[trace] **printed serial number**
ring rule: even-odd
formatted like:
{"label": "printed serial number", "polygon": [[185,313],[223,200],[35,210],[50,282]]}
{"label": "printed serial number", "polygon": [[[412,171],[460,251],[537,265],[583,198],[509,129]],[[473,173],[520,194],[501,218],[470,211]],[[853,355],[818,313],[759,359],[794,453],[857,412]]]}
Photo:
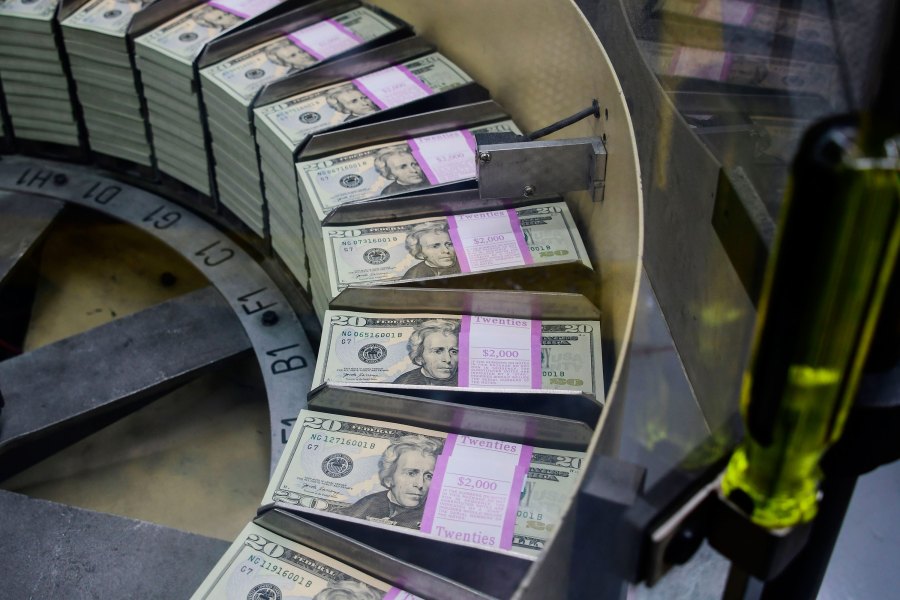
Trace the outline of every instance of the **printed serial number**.
{"label": "printed serial number", "polygon": [[[350,439],[334,436],[329,436],[321,434],[313,434],[309,436],[311,440],[318,441],[328,444],[333,444],[351,446],[367,449],[375,449],[375,443],[354,439]],[[306,448],[312,450],[318,448],[309,447],[313,444],[309,444]]]}

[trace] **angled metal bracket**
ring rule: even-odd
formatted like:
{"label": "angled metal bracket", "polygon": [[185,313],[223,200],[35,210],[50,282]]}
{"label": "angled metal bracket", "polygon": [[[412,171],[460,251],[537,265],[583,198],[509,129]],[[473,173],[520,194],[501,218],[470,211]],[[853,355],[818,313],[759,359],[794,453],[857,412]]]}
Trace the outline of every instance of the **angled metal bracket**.
{"label": "angled metal bracket", "polygon": [[604,193],[607,157],[605,142],[600,138],[593,137],[564,140],[534,141],[518,141],[510,143],[499,143],[479,144],[477,150],[477,175],[481,199],[506,199],[555,196],[571,191],[588,190],[595,202],[602,202]]}

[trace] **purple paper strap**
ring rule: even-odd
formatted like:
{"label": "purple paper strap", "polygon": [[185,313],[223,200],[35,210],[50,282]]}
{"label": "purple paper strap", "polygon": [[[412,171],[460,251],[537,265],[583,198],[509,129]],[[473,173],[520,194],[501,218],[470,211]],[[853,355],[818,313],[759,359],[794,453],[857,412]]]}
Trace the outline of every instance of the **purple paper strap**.
{"label": "purple paper strap", "polygon": [[523,487],[525,479],[528,473],[533,452],[533,447],[527,445],[523,445],[510,489],[506,513],[504,519],[501,534],[500,548],[508,550],[511,549],[515,526],[517,511],[519,503],[521,491]]}
{"label": "purple paper strap", "polygon": [[246,19],[250,17],[250,13],[246,13],[235,9],[222,2],[210,1],[209,0],[208,5],[228,13],[233,14],[242,18]]}
{"label": "purple paper strap", "polygon": [[[390,107],[379,98],[358,79],[355,79],[351,81],[359,90],[373,101],[379,108],[383,110]],[[434,93],[432,89],[409,71],[409,69],[402,65],[398,65],[389,68],[399,70],[417,86],[423,90],[429,95]]]}
{"label": "purple paper strap", "polygon": [[[323,23],[328,23],[352,39],[359,44],[364,42],[363,38],[358,35],[342,24],[333,19],[327,19],[317,24],[309,27],[314,27]],[[323,60],[328,57],[315,50],[306,44],[294,33],[287,36],[293,43],[318,60]]]}
{"label": "purple paper strap", "polygon": [[542,322],[539,320],[531,320],[531,389],[542,389],[542,373],[541,366],[542,344]]}
{"label": "purple paper strap", "polygon": [[525,239],[524,232],[522,231],[520,222],[515,209],[506,209],[511,228],[513,233],[523,260],[524,264],[529,265],[534,262],[529,248]]}
{"label": "purple paper strap", "polygon": [[407,142],[413,155],[419,165],[422,169],[427,179],[431,185],[435,185],[439,183],[436,175],[431,168],[427,161],[422,154],[419,145],[414,138],[407,139]]}
{"label": "purple paper strap", "polygon": [[397,69],[404,73],[412,82],[424,91],[429,95],[433,94],[434,90],[411,72],[408,68],[403,65],[397,65]]}
{"label": "purple paper strap", "polygon": [[286,37],[297,46],[313,57],[319,61],[323,60],[326,57],[306,44],[301,41],[299,37],[294,34],[290,34],[286,36]]}
{"label": "purple paper strap", "polygon": [[458,357],[458,365],[457,374],[459,387],[469,387],[470,383],[469,378],[469,369],[468,371],[470,352],[470,340],[471,316],[462,314],[459,338]]}
{"label": "purple paper strap", "polygon": [[462,273],[467,273],[471,272],[471,268],[468,262],[464,246],[458,230],[456,217],[451,215],[447,217],[448,227],[448,233],[454,246],[455,251],[460,268]]}
{"label": "purple paper strap", "polygon": [[441,455],[437,459],[431,484],[429,490],[436,490],[436,493],[429,493],[427,497],[420,526],[420,530],[427,533],[431,532],[435,515],[440,498],[440,492],[447,469],[447,464],[451,456],[456,443],[457,434],[448,434],[443,447]]}
{"label": "purple paper strap", "polygon": [[357,89],[371,100],[382,110],[387,109],[387,104],[383,102],[370,90],[362,83],[360,79],[353,79],[352,82],[356,87]]}

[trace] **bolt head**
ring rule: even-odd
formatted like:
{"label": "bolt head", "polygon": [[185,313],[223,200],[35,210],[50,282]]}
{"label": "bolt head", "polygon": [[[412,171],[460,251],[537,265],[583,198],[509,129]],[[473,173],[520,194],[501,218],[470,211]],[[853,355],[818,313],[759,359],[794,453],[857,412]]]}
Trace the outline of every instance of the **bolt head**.
{"label": "bolt head", "polygon": [[262,314],[261,318],[263,325],[268,326],[272,326],[278,323],[280,319],[278,313],[272,310],[267,310]]}
{"label": "bolt head", "polygon": [[479,158],[480,162],[485,163],[486,163],[490,162],[492,158],[490,153],[488,152],[480,152],[479,154]]}
{"label": "bolt head", "polygon": [[535,187],[531,185],[526,185],[523,191],[523,196],[528,197],[533,196],[535,193]]}
{"label": "bolt head", "polygon": [[159,278],[160,284],[166,287],[171,287],[175,285],[177,281],[177,277],[172,273],[167,271],[162,273]]}

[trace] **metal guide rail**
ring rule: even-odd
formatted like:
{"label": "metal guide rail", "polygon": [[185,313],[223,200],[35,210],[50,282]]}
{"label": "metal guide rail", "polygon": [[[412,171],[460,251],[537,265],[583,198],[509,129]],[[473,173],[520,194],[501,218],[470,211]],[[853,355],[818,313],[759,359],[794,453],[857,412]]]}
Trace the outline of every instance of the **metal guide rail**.
{"label": "metal guide rail", "polygon": [[[291,266],[268,227],[269,216],[278,217],[274,202],[262,206],[263,223],[244,205],[219,204],[214,182],[207,198],[202,171],[191,168],[190,159],[206,163],[212,158],[208,127],[204,122],[202,136],[192,136],[199,90],[178,87],[175,82],[196,81],[196,59],[190,77],[180,63],[165,71],[167,92],[184,92],[178,102],[158,102],[168,113],[168,121],[153,123],[158,158],[164,159],[162,140],[171,133],[169,161],[159,160],[165,194],[193,195],[182,206],[87,168],[15,157],[0,159],[0,201],[30,197],[76,204],[130,224],[174,249],[210,281],[211,287],[156,306],[142,312],[4,362],[0,369],[0,389],[8,400],[0,419],[0,457],[14,457],[6,463],[14,471],[76,439],[85,428],[99,428],[187,379],[253,349],[264,382],[270,409],[272,470],[275,466],[311,387],[316,358],[306,334],[316,337],[315,328],[307,326],[313,310],[298,308],[292,290],[282,284],[291,276],[267,271],[237,240],[190,211],[197,209],[216,222],[263,232],[264,241],[254,240],[249,245]],[[583,567],[594,559],[597,548],[586,548],[576,557],[568,557],[584,530],[584,514],[603,514],[604,523],[611,526],[619,512],[595,509],[609,500],[629,496],[641,475],[625,466],[577,458],[582,472],[569,480],[586,483],[578,493],[559,493],[560,517],[534,538],[556,551],[543,553],[541,565],[524,556],[419,536],[353,523],[345,517],[300,510],[294,530],[311,530],[310,545],[338,559],[346,553],[349,561],[372,575],[426,597],[540,597],[548,586],[528,581],[553,569],[551,559],[566,563],[560,573],[590,572]],[[593,202],[574,201],[593,239],[590,250],[595,258],[615,242],[598,242],[608,225],[596,215],[628,217],[624,223],[641,226],[639,189],[636,194],[638,208],[631,207],[632,182],[610,182],[611,200],[604,201],[608,158],[613,171],[618,162],[634,168],[630,147],[617,156],[607,157],[605,128],[610,118],[595,99],[591,108],[526,138],[480,139],[472,149],[479,158],[479,202],[491,202],[513,197],[530,202],[543,195],[586,189]],[[419,425],[462,436],[478,436],[520,444],[587,451],[607,410],[592,397],[583,396],[579,411],[551,406],[562,394],[534,394],[534,405],[548,404],[543,412],[530,405],[518,409],[528,413],[514,413],[526,394],[509,394],[506,403],[442,401],[414,401],[377,392],[336,390],[323,386],[310,395],[309,406]],[[631,326],[628,315],[634,308],[634,292],[614,301],[597,291],[586,303],[604,304],[603,315],[594,308],[576,311],[580,317],[589,312],[599,320],[614,312],[615,331],[603,340],[605,360],[627,349]],[[117,373],[115,364],[102,364],[88,377],[41,381],[41,373],[60,371],[73,355],[86,368],[110,356],[148,356],[145,373]],[[153,108],[154,61],[137,60],[145,79],[136,86],[147,127],[160,107]],[[586,138],[536,143],[535,138],[592,114],[596,121]],[[434,108],[444,108],[444,104],[485,99],[489,92],[470,81],[437,96]],[[29,395],[51,397],[59,384],[76,391],[75,402],[65,398],[47,404],[52,410],[31,412],[23,408]],[[523,303],[541,319],[537,293],[519,293],[526,301],[497,300],[485,293],[494,304],[521,311]],[[631,142],[630,122],[615,113],[610,138]],[[276,531],[280,513],[267,502],[255,524]],[[583,583],[582,578],[559,583],[553,593],[560,596],[596,588]],[[152,6],[145,14],[177,10],[200,3],[177,0]],[[393,112],[385,110],[376,121],[432,106],[428,101]],[[209,118],[216,99],[204,89],[208,106],[198,105],[201,122]],[[111,153],[106,158],[116,159],[113,170],[129,171],[125,154]],[[298,271],[310,272],[308,258],[293,273],[302,287],[308,287]],[[129,66],[123,65],[130,94],[135,63],[133,55]],[[354,305],[356,290],[350,290],[336,303]],[[181,569],[209,570],[187,559]],[[632,244],[622,245],[630,268]],[[595,390],[611,393],[611,384],[601,382]],[[601,76],[590,79],[614,78],[609,64]],[[461,296],[450,291],[443,294],[443,302]],[[182,154],[184,141],[198,152]],[[372,65],[354,58],[354,69]],[[569,530],[566,535],[552,535],[555,527]],[[395,43],[399,46],[419,44],[414,39]],[[84,92],[92,75],[78,82]],[[586,97],[600,97],[597,84]],[[328,539],[328,530],[348,540]],[[191,343],[180,343],[178,335],[191,336]],[[258,147],[257,158],[266,159],[265,148]],[[131,28],[130,45],[141,28]],[[506,501],[517,508],[515,492]],[[173,186],[177,179],[193,190]],[[82,2],[62,3],[69,10]],[[281,181],[270,177],[272,191]],[[638,234],[635,258],[642,243]],[[384,555],[373,562],[372,552]],[[138,50],[139,60],[150,56]],[[38,234],[28,245],[37,246]],[[386,302],[393,294],[380,294]],[[184,77],[173,77],[180,68]]]}
{"label": "metal guide rail", "polygon": [[[0,197],[0,209],[19,216],[23,207],[33,207],[28,214],[42,216],[40,224],[18,235],[23,241],[4,264],[4,278],[40,239],[61,208],[59,200],[92,209],[143,230],[177,251],[209,279],[211,286],[26,353],[0,362],[0,384],[6,403],[0,416],[0,454],[7,469],[0,469],[0,476],[12,474],[150,401],[194,375],[253,349],[268,396],[272,438],[271,453],[273,469],[300,409],[306,408],[315,358],[303,328],[287,299],[258,263],[229,236],[180,205],[87,168],[14,156],[0,159]],[[383,576],[406,582],[408,589],[430,597],[511,597],[532,564],[532,560],[341,521],[314,511],[292,517],[301,529],[321,525],[346,536],[341,553]],[[369,392],[317,389],[311,408],[440,428],[449,427],[462,433],[584,451],[590,442],[592,428],[573,420]],[[187,559],[178,565],[180,580],[191,581],[190,570],[205,572],[211,566]],[[168,540],[178,534],[160,527],[149,554],[165,553]],[[336,551],[330,544],[334,533],[321,534],[307,542],[327,553]],[[508,575],[499,579],[480,575],[475,565],[490,564]],[[86,513],[86,519],[101,520],[101,529],[113,529],[121,519]],[[21,502],[11,494],[6,503],[53,512],[53,507]],[[268,506],[264,506],[257,521],[265,527]],[[45,408],[35,412],[28,404],[38,399]],[[207,541],[191,538],[190,544],[207,548]],[[379,557],[374,567],[366,561],[373,556]],[[141,368],[121,368],[125,364],[145,365]],[[51,371],[58,377],[41,377]]]}
{"label": "metal guide rail", "polygon": [[257,358],[267,394],[270,414],[272,468],[277,461],[296,416],[305,405],[315,363],[315,355],[304,330],[285,296],[259,264],[225,233],[184,208],[159,196],[101,175],[92,170],[51,162],[6,156],[0,163],[0,188],[27,193],[62,200],[100,211],[149,233],[175,250],[197,268],[220,293],[239,321]]}

